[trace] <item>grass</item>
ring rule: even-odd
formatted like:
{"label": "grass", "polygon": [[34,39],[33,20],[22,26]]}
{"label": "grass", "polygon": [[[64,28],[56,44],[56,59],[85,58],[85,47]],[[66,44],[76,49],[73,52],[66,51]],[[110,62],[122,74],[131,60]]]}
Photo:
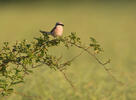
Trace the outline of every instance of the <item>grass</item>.
{"label": "grass", "polygon": [[[67,35],[71,32],[77,32],[79,36],[81,36],[82,39],[86,44],[89,39],[88,37],[91,36],[95,37],[100,43],[103,47],[105,51],[102,59],[111,58],[112,62],[108,65],[112,70],[117,79],[127,84],[126,86],[120,85],[114,81],[94,59],[86,54],[85,54],[80,57],[68,68],[66,72],[69,78],[73,83],[76,87],[78,92],[75,93],[64,78],[60,72],[51,70],[46,66],[36,69],[33,74],[28,76],[26,80],[25,84],[20,84],[17,88],[16,86],[16,91],[23,94],[13,94],[8,97],[2,99],[5,100],[41,100],[37,97],[40,96],[42,100],[136,100],[136,80],[135,78],[136,74],[135,70],[136,62],[135,53],[136,49],[135,45],[136,41],[135,39],[136,35],[135,25],[136,27],[135,16],[136,18],[135,9],[136,9],[135,4],[125,4],[127,3],[121,5],[117,4],[110,4],[90,3],[88,4],[85,3],[81,4],[71,4],[67,5],[63,4],[42,4],[22,5],[2,5],[0,8],[0,44],[5,41],[11,41],[12,43],[17,40],[27,39],[30,40],[40,34],[38,31],[41,29],[50,30],[54,25],[56,21],[61,21],[65,24],[64,31],[64,35]],[[73,48],[68,51],[61,49],[56,49],[51,51],[55,54],[62,55],[66,56],[66,60],[67,59],[81,51],[79,49]]]}

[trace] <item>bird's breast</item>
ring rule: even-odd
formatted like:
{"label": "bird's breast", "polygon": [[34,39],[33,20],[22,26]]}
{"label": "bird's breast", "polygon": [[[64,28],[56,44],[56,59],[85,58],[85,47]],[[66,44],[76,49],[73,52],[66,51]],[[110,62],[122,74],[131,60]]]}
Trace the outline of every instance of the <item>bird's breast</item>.
{"label": "bird's breast", "polygon": [[57,26],[55,30],[54,31],[54,35],[57,36],[62,36],[63,32],[63,27],[61,26]]}

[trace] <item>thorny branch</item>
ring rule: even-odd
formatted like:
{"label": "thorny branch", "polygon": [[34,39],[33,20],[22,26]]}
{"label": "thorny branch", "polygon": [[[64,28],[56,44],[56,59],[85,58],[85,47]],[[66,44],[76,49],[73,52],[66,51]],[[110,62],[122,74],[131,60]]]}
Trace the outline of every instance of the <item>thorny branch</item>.
{"label": "thorny branch", "polygon": [[[66,66],[70,66],[71,62],[72,62],[77,58],[83,54],[85,52],[86,52],[90,55],[100,64],[104,67],[105,71],[107,71],[114,80],[121,83],[121,82],[117,80],[115,76],[111,73],[109,69],[104,66],[109,63],[110,63],[110,60],[104,63],[97,58],[97,56],[90,51],[89,48],[93,48],[95,52],[96,51],[101,52],[102,50],[100,47],[100,46],[94,38],[91,38],[91,42],[89,46],[87,47],[81,46],[82,42],[81,42],[79,37],[77,37],[75,33],[71,33],[69,36],[63,37],[50,38],[47,34],[42,34],[42,36],[33,39],[36,41],[28,42],[25,40],[18,42],[12,46],[10,47],[8,42],[4,42],[4,46],[3,47],[0,51],[0,86],[1,92],[0,90],[0,95],[5,96],[6,96],[14,92],[14,86],[15,86],[20,83],[24,82],[24,76],[27,74],[31,73],[33,68],[37,68],[43,65],[47,65],[48,67],[61,72],[66,80],[71,86],[74,90],[76,90],[74,85],[73,84],[69,79],[64,71],[66,68]],[[74,46],[83,50],[83,51],[69,60],[63,63],[59,63],[62,58],[62,56],[58,58],[58,57],[49,54],[49,49],[47,48],[51,48],[57,46],[58,46],[61,44],[67,48]],[[12,66],[10,65],[14,65],[14,67]]]}
{"label": "thorny branch", "polygon": [[[71,81],[70,79],[69,81],[69,79],[64,71],[65,69],[66,68],[62,68],[67,65],[68,65],[77,58],[82,55],[85,51],[81,51],[80,53],[69,60],[59,65],[61,66],[56,68],[63,74],[63,75],[66,80],[70,85],[73,89],[75,92],[76,90],[76,89],[74,85]],[[41,64],[34,66],[32,66],[32,68],[36,68],[41,66],[45,64],[43,61]],[[57,63],[59,62],[62,57],[62,56],[58,58]],[[89,48],[86,48],[87,51],[90,47],[87,47]]]}
{"label": "thorny branch", "polygon": [[104,66],[109,63],[110,63],[110,59],[107,61],[103,63],[103,62],[98,59],[96,55],[91,52],[87,49],[82,46],[75,44],[69,41],[68,40],[69,43],[75,46],[84,50],[85,51],[95,59],[99,64],[103,66],[104,69],[112,78],[114,80],[122,85],[124,85],[124,83],[123,83],[116,78],[109,69]]}

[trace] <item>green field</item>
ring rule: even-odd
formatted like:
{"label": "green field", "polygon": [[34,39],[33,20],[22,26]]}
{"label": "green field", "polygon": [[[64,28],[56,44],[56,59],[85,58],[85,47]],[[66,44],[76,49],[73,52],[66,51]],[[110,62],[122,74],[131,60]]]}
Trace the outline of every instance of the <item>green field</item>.
{"label": "green field", "polygon": [[[65,24],[64,29],[64,36],[70,34],[70,32],[76,32],[81,37],[82,41],[86,43],[89,41],[89,37],[92,36],[96,38],[100,43],[104,49],[104,53],[100,57],[104,62],[107,58],[111,58],[111,63],[106,66],[111,68],[113,73],[117,79],[128,85],[121,85],[112,79],[111,77],[92,57],[86,54],[86,53],[75,60],[71,66],[70,65],[66,71],[69,78],[73,83],[77,89],[77,92],[73,91],[73,90],[59,71],[52,70],[46,66],[43,66],[39,68],[34,70],[34,73],[28,76],[24,84],[21,84],[16,87],[16,91],[21,94],[13,93],[10,97],[0,98],[0,100],[136,100],[136,78],[135,80],[136,72],[136,34],[136,3],[114,3],[107,2],[109,3],[100,3],[94,2],[86,3],[52,3],[23,4],[1,4],[0,9],[0,44],[2,45],[3,42],[6,41],[13,43],[18,40],[26,39],[30,41],[35,37],[40,35],[39,30],[41,29],[46,30],[50,30],[58,20]],[[70,59],[74,55],[78,54],[81,50],[74,48],[68,50],[64,49],[54,49],[50,50],[55,54],[65,56],[65,59]]]}

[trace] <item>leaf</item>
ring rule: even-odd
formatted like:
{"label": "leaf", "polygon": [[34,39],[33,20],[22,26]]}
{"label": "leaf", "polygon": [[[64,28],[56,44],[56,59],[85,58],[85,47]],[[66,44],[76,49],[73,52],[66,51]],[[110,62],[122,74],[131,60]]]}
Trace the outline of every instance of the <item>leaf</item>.
{"label": "leaf", "polygon": [[33,71],[31,70],[26,70],[30,73],[33,73]]}
{"label": "leaf", "polygon": [[0,60],[3,60],[3,57],[0,57]]}
{"label": "leaf", "polygon": [[96,39],[95,39],[92,37],[90,37],[91,42],[96,43],[97,43]]}
{"label": "leaf", "polygon": [[24,81],[19,81],[11,83],[13,85],[19,84],[20,83],[24,83]]}
{"label": "leaf", "polygon": [[12,93],[14,89],[12,88],[11,88],[7,90],[8,93]]}

